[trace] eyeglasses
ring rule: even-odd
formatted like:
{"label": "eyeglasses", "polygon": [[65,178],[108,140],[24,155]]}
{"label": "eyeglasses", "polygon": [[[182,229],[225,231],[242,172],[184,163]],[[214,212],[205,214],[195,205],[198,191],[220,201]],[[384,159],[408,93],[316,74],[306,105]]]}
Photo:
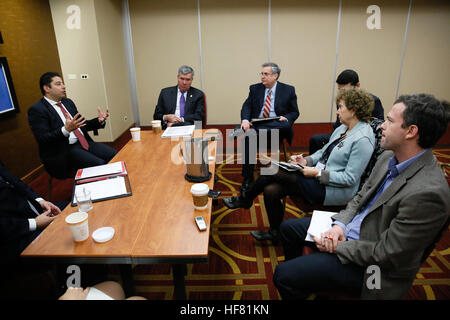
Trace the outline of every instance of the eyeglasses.
{"label": "eyeglasses", "polygon": [[261,72],[260,75],[263,76],[268,77],[269,75],[273,75],[273,73],[263,72]]}

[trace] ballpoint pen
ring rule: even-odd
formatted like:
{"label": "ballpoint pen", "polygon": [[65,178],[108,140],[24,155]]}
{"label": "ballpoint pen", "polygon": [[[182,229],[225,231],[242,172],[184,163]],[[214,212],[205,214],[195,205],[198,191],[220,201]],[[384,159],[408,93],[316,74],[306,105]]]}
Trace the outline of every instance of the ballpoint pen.
{"label": "ballpoint pen", "polygon": [[[301,157],[303,156],[303,152],[302,154],[298,154],[300,155],[295,156],[296,158]],[[289,159],[288,162],[293,162],[293,160]]]}

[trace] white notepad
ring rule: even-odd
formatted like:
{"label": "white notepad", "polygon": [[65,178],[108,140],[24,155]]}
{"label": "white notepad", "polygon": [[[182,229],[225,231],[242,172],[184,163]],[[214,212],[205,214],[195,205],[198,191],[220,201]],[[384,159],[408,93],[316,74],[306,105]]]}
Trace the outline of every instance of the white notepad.
{"label": "white notepad", "polygon": [[[126,185],[125,182],[125,178],[122,176],[118,176],[114,177],[101,180],[95,181],[78,185],[75,186],[75,194],[79,189],[83,188],[91,192],[91,197],[92,201],[100,199],[107,198],[116,197],[127,193]],[[73,202],[76,203],[75,196]]]}
{"label": "white notepad", "polygon": [[182,126],[168,127],[161,136],[163,138],[170,138],[187,137],[191,137],[194,131],[195,127],[195,125],[190,125],[188,126]]}
{"label": "white notepad", "polygon": [[332,216],[337,212],[333,212],[314,210],[313,213],[310,225],[307,231],[307,235],[305,239],[307,241],[314,242],[313,237],[320,237],[322,233],[328,231],[332,226]]}

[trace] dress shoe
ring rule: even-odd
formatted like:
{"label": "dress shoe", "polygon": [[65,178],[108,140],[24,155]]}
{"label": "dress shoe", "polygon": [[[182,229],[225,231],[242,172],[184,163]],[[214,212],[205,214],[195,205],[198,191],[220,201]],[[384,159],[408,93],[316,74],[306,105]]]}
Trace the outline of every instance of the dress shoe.
{"label": "dress shoe", "polygon": [[255,180],[252,178],[246,178],[242,183],[240,189],[240,193],[242,194],[246,192],[250,187],[250,184]]}
{"label": "dress shoe", "polygon": [[278,231],[274,229],[271,229],[267,231],[251,231],[250,234],[258,241],[271,240],[273,244],[274,243],[277,243],[279,239],[278,235]]}
{"label": "dress shoe", "polygon": [[229,198],[223,198],[223,201],[226,207],[230,208],[228,209],[232,209],[243,208],[248,209],[252,206],[253,202],[252,200],[242,199],[244,198],[238,197],[231,197]]}

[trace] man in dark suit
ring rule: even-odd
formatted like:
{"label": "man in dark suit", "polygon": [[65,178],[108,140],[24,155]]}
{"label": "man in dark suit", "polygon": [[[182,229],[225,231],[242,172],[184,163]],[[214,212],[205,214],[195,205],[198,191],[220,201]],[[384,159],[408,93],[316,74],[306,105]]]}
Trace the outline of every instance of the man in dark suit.
{"label": "man in dark suit", "polygon": [[16,262],[20,254],[33,239],[46,227],[52,222],[61,211],[56,205],[41,198],[32,188],[25,184],[19,179],[8,172],[0,161],[0,250],[2,254],[2,263],[12,263]]}
{"label": "man in dark suit", "polygon": [[202,121],[205,113],[205,99],[202,91],[191,86],[193,81],[194,71],[191,67],[183,65],[179,68],[177,78],[178,82],[177,86],[169,87],[162,89],[153,116],[154,120],[161,120],[163,130],[167,127],[173,126],[194,125],[194,121]]}
{"label": "man in dark suit", "polygon": [[450,117],[450,106],[448,102],[438,100],[431,95],[418,94],[399,97],[395,102],[385,121],[381,126],[382,132],[381,147],[386,150],[379,158],[370,176],[359,193],[348,203],[345,209],[332,216],[332,228],[326,231],[320,237],[314,237],[314,244],[320,252],[301,256],[311,218],[290,219],[283,222],[280,231],[286,262],[277,266],[274,275],[274,282],[284,300],[306,298],[312,291],[333,289],[358,293],[365,299],[401,299],[408,291],[423,261],[424,257],[449,218],[450,208],[450,191],[446,180],[431,149],[446,131]]}
{"label": "man in dark suit", "polygon": [[[42,299],[53,298],[53,294],[58,296],[58,290],[66,284],[67,272],[67,265],[61,264],[57,266],[46,262],[36,262],[32,259],[26,262],[19,257],[23,250],[57,217],[65,207],[65,203],[52,203],[41,198],[32,188],[10,173],[0,161],[0,282],[0,298],[15,299]],[[92,285],[104,280],[106,267],[97,265],[79,265],[82,269],[82,282],[86,285]]]}
{"label": "man in dark suit", "polygon": [[[336,80],[338,90],[346,88],[355,87],[359,88],[360,86],[359,77],[356,71],[348,69],[340,73]],[[318,150],[322,148],[330,139],[331,133],[325,134],[318,134],[311,136],[309,143],[309,153],[310,155],[314,153]],[[374,101],[374,108],[371,116],[384,121],[384,110],[381,102],[379,98],[372,94]],[[341,123],[338,116],[333,126],[333,131],[342,124]]]}
{"label": "man in dark suit", "polygon": [[96,135],[99,128],[104,128],[109,114],[108,108],[105,113],[98,107],[98,118],[87,120],[81,116],[72,100],[66,98],[66,87],[60,75],[54,72],[47,72],[40,77],[40,89],[44,96],[41,100],[32,105],[28,112],[28,121],[39,146],[39,153],[45,167],[51,176],[64,179],[70,170],[106,164],[116,155],[117,151],[107,145],[93,141],[87,132],[93,130]]}
{"label": "man in dark suit", "polygon": [[[261,83],[251,85],[249,89],[249,94],[242,107],[241,112],[241,127],[248,136],[249,130],[253,130],[257,133],[261,130],[278,130],[279,137],[285,137],[291,143],[293,135],[292,125],[299,116],[297,98],[294,87],[278,81],[281,71],[277,64],[270,62],[262,64],[261,79]],[[254,143],[246,135],[244,144],[245,150],[245,159],[243,159],[242,175],[244,179],[241,188],[241,192],[245,191],[253,180],[254,165],[256,162],[256,152],[250,152],[250,143]],[[252,119],[259,118],[259,119],[272,117],[281,117],[277,120],[271,120],[251,123]]]}

